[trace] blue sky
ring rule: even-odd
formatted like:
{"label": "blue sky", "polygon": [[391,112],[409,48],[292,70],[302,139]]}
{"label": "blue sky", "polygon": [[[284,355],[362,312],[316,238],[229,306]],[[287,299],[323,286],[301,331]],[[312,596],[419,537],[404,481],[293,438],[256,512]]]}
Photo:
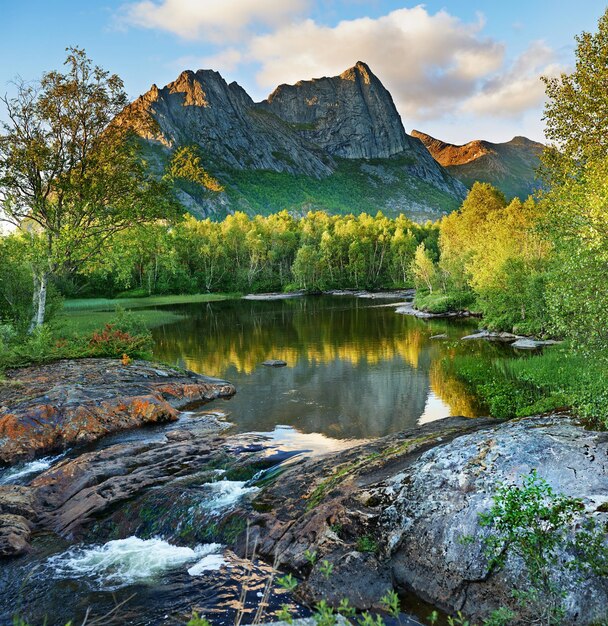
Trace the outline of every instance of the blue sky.
{"label": "blue sky", "polygon": [[120,75],[130,96],[135,97],[147,90],[153,82],[161,86],[173,80],[181,70],[208,67],[219,70],[228,81],[236,80],[256,99],[263,99],[277,84],[338,73],[360,60],[366,61],[392,93],[407,130],[417,128],[448,141],[462,142],[477,138],[504,141],[519,133],[541,140],[543,91],[538,76],[554,74],[573,66],[574,36],[584,30],[594,30],[606,4],[595,0],[578,1],[520,0],[503,1],[449,0],[419,3],[388,0],[114,0],[78,2],[74,0],[0,0],[0,86],[10,93],[10,80],[17,75],[30,80],[61,64],[66,45],[83,46],[95,62]]}

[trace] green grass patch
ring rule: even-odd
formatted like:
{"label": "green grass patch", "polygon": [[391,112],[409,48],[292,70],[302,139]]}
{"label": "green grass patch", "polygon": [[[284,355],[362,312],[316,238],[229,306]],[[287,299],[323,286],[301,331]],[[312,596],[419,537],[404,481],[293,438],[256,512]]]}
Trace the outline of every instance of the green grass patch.
{"label": "green grass patch", "polygon": [[414,305],[420,310],[437,314],[469,310],[475,305],[475,297],[473,293],[469,291],[455,292],[440,292],[430,293],[419,290],[415,294]]}
{"label": "green grass patch", "polygon": [[[53,324],[55,328],[60,334],[70,336],[90,333],[96,329],[103,328],[106,324],[110,323],[115,315],[114,310],[102,311],[83,311],[78,310],[65,314],[61,314],[54,320]],[[178,314],[170,311],[156,310],[142,310],[137,312],[138,317],[146,328],[151,329],[163,325],[176,322],[184,318]]]}
{"label": "green grass patch", "polygon": [[64,301],[64,312],[83,311],[109,311],[114,312],[118,306],[127,309],[144,308],[177,304],[199,303],[206,302],[219,301],[239,297],[241,294],[229,293],[213,293],[211,294],[160,295],[144,297],[122,297],[113,299],[105,298],[92,298],[72,299]]}
{"label": "green grass patch", "polygon": [[608,355],[585,356],[575,352],[567,345],[547,347],[541,354],[498,358],[489,363],[472,356],[456,356],[442,363],[450,372],[465,383],[487,408],[491,416],[502,418],[521,417],[567,408],[585,420],[590,427],[604,429],[608,428],[608,380],[605,375],[608,359]]}
{"label": "green grass patch", "polygon": [[[309,176],[263,170],[228,170],[217,174],[225,188],[227,194],[235,206],[241,206],[243,211],[267,215],[283,209],[294,211],[325,210],[333,214],[356,214],[364,212],[374,214],[380,209],[388,216],[395,216],[403,212],[413,219],[423,222],[429,219],[436,219],[458,208],[461,200],[410,173],[412,159],[405,156],[396,156],[388,159],[353,160],[337,159],[338,167],[334,174],[318,179]],[[395,205],[396,196],[408,197],[409,206]]]}

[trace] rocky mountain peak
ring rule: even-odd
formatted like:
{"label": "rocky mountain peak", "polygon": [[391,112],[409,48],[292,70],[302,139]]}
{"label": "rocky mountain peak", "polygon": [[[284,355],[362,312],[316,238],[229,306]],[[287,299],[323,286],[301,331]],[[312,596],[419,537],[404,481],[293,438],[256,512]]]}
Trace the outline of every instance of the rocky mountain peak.
{"label": "rocky mountain peak", "polygon": [[343,80],[355,80],[359,79],[368,84],[372,83],[372,79],[378,80],[365,62],[357,61],[357,63],[352,67],[344,71],[339,77]]}
{"label": "rocky mountain peak", "polygon": [[[407,208],[426,218],[440,212],[443,206],[455,207],[465,194],[465,187],[445,173],[419,141],[407,135],[390,94],[366,63],[360,61],[337,76],[300,81],[293,85],[281,85],[263,102],[255,103],[236,81],[228,84],[218,72],[206,69],[184,71],[172,82],[161,89],[154,84],[148,92],[129,105],[117,119],[117,123],[128,124],[148,143],[149,157],[161,169],[172,150],[181,145],[197,145],[201,147],[207,169],[233,193],[220,194],[212,201],[222,205],[217,210],[234,210],[234,196],[250,193],[240,190],[249,183],[248,173],[254,171],[267,180],[276,174],[288,174],[295,178],[275,177],[273,184],[284,187],[287,198],[297,197],[309,207],[317,206],[315,192],[306,191],[311,179],[318,181],[336,175],[340,185],[344,183],[344,172],[348,170],[361,180],[364,193],[379,194],[389,185],[394,187],[380,203],[374,201],[373,210],[383,209],[394,213]],[[184,190],[184,204],[196,214],[200,198],[188,198]],[[275,211],[286,207],[283,200],[269,208]],[[435,193],[440,195],[442,207],[435,206]],[[362,161],[348,166],[343,160]],[[369,159],[391,161],[370,163]]]}
{"label": "rocky mountain peak", "polygon": [[332,155],[344,158],[384,158],[411,151],[413,147],[406,134],[399,115],[390,94],[365,63],[358,63],[338,76],[318,78],[299,82],[293,85],[281,85],[260,105],[280,118],[296,126],[304,137],[320,146]]}

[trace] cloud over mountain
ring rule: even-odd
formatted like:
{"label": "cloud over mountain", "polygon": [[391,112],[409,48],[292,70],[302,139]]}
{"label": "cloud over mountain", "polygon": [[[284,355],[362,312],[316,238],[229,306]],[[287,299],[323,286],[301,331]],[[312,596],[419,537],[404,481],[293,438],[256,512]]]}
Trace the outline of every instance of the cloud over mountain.
{"label": "cloud over mountain", "polygon": [[[200,41],[206,53],[180,58],[188,67],[209,67],[229,73],[247,72],[261,97],[277,84],[336,74],[359,59],[365,60],[381,78],[393,95],[398,109],[408,126],[459,119],[484,118],[490,120],[522,119],[533,110],[540,124],[540,107],[544,99],[544,87],[539,77],[544,74],[554,75],[559,69],[554,51],[541,41],[533,41],[525,51],[513,60],[504,43],[486,35],[484,18],[480,14],[475,21],[464,21],[444,10],[432,13],[423,5],[398,9],[376,17],[358,17],[327,25],[304,15],[313,13],[314,0],[142,0],[122,7],[123,24],[168,31],[185,40]],[[250,89],[254,86],[243,80]]]}

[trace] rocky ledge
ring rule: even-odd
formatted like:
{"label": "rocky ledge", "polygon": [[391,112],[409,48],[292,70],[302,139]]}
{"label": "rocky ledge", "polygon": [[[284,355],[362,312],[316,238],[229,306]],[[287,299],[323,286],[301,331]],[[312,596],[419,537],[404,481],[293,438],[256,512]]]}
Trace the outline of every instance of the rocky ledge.
{"label": "rocky ledge", "polygon": [[[500,606],[516,606],[510,590],[525,583],[521,562],[509,556],[503,571],[490,573],[483,546],[478,514],[489,509],[498,484],[518,482],[534,468],[556,491],[583,499],[586,516],[593,517],[601,524],[608,522],[608,433],[587,432],[567,416],[557,415],[502,422],[453,418],[345,451],[338,455],[308,462],[285,473],[278,482],[266,488],[252,504],[259,512],[249,531],[256,537],[259,552],[302,577],[301,593],[306,600],[325,598],[337,603],[345,594],[360,609],[377,606],[381,596],[390,588],[413,593],[452,614],[459,610],[478,621]],[[582,581],[578,573],[567,569],[560,574],[568,625],[603,623],[608,602],[608,579],[590,574]],[[328,581],[321,571],[324,559],[333,564],[333,572]],[[307,550],[318,553],[316,564],[311,566],[305,555]],[[573,556],[564,551],[566,561]]]}
{"label": "rocky ledge", "polygon": [[442,313],[433,313],[415,308],[414,304],[410,302],[403,304],[399,304],[395,310],[396,313],[412,316],[421,319],[433,319],[456,318],[477,317],[479,316],[467,310],[455,311],[449,311]]}
{"label": "rocky ledge", "polygon": [[231,397],[235,392],[234,386],[227,382],[199,375],[193,372],[142,361],[134,361],[128,365],[113,359],[61,360],[51,364],[11,370],[6,373],[7,380],[0,384],[0,463],[8,464],[33,458],[39,454],[62,450],[73,445],[91,442],[105,435],[149,423],[171,422],[177,419],[178,409],[196,402],[205,402],[220,397]]}

